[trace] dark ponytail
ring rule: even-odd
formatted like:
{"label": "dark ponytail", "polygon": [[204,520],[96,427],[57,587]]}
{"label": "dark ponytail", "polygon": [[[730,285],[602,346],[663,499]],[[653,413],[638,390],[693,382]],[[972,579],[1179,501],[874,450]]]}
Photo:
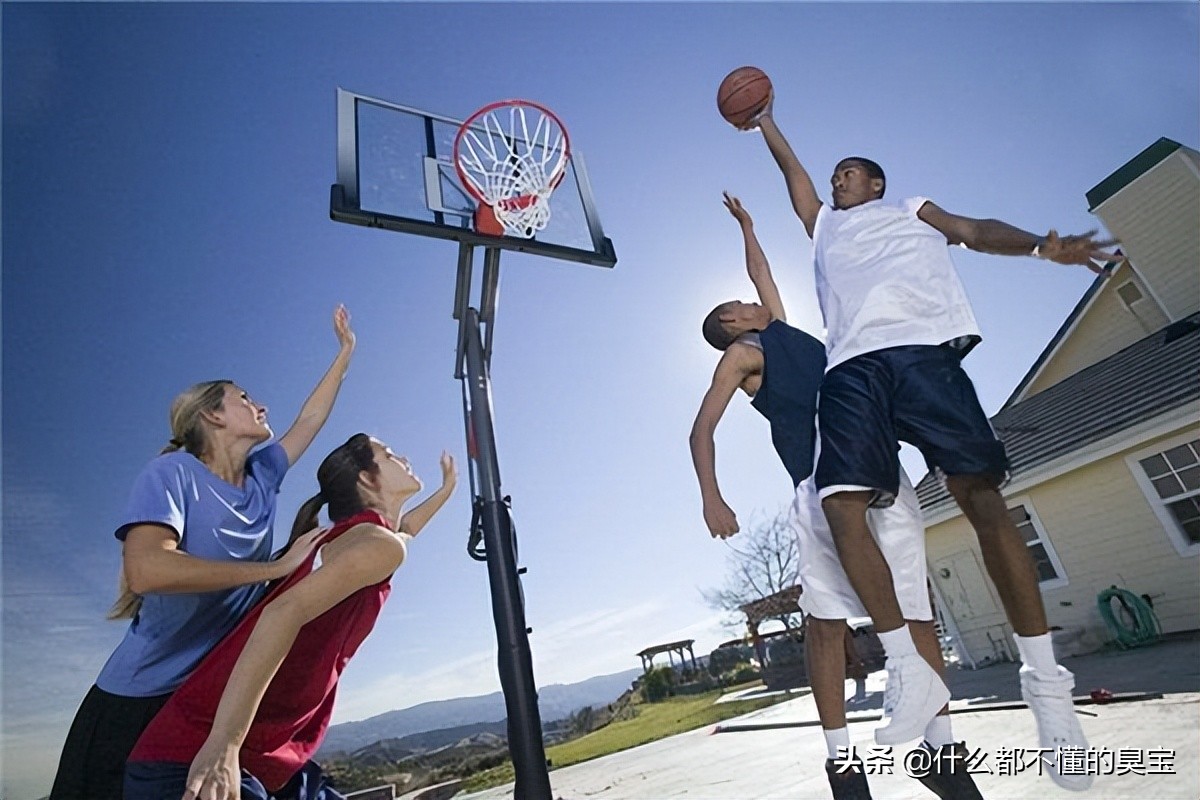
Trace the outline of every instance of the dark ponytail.
{"label": "dark ponytail", "polygon": [[365,505],[358,489],[358,477],[363,470],[376,475],[380,467],[376,464],[370,437],[364,433],[358,433],[330,453],[319,466],[316,477],[321,490],[301,506],[292,527],[289,545],[298,537],[318,526],[320,510],[327,502],[330,521],[337,522],[364,510]]}
{"label": "dark ponytail", "polygon": [[289,547],[298,537],[319,526],[319,512],[326,502],[324,496],[320,492],[303,503],[298,512],[292,527],[288,543]]}

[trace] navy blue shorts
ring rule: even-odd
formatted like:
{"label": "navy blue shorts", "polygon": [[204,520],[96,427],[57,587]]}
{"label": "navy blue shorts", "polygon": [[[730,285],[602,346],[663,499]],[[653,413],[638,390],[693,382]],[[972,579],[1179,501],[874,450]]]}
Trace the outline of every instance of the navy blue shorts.
{"label": "navy blue shorts", "polygon": [[889,348],[857,356],[828,371],[820,391],[818,411],[821,449],[814,481],[824,497],[835,492],[825,490],[843,486],[869,488],[878,492],[872,505],[889,506],[898,492],[899,442],[906,442],[920,449],[928,467],[948,475],[988,475],[998,487],[1007,476],[1008,462],[1002,442],[997,439],[968,376],[962,368],[960,353],[947,346],[912,345]]}
{"label": "navy blue shorts", "polygon": [[[126,765],[124,783],[124,800],[179,800],[185,792],[190,765],[171,762],[130,762]],[[318,765],[310,760],[283,788],[273,793],[266,790],[258,779],[243,770],[240,791],[241,800],[345,800],[343,795],[334,790]]]}

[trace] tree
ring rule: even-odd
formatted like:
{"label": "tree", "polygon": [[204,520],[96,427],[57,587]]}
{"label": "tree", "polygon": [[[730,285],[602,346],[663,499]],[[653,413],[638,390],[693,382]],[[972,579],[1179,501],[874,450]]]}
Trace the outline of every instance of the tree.
{"label": "tree", "polygon": [[568,717],[568,723],[571,733],[576,736],[586,735],[597,726],[598,716],[590,705],[579,709]]}
{"label": "tree", "polygon": [[642,680],[642,688],[643,698],[648,702],[653,703],[664,699],[671,694],[671,687],[674,681],[674,672],[672,667],[664,666],[653,667],[647,671]]}
{"label": "tree", "polygon": [[[753,521],[737,534],[725,541],[728,546],[726,579],[721,587],[700,591],[710,607],[731,613],[724,625],[739,629],[746,624],[739,607],[796,585],[799,580],[799,550],[796,531],[787,508],[768,521]],[[797,609],[791,613],[782,612],[770,618],[779,620],[788,628],[800,627],[800,613]]]}

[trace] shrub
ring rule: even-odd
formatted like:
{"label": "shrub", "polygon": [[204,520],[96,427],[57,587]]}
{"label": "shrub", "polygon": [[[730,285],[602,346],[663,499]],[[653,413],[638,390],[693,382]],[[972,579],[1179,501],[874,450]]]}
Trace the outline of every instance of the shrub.
{"label": "shrub", "polygon": [[656,702],[662,700],[670,694],[673,681],[673,670],[668,666],[653,667],[643,678],[642,685],[642,692],[644,699],[648,702]]}
{"label": "shrub", "polygon": [[696,677],[697,679],[687,683],[677,684],[671,688],[671,694],[676,696],[683,695],[693,695],[702,694],[710,691],[716,687],[716,681],[705,672],[701,672]]}
{"label": "shrub", "polygon": [[761,672],[747,662],[729,673],[726,674],[725,681],[728,684],[739,684],[761,679]]}

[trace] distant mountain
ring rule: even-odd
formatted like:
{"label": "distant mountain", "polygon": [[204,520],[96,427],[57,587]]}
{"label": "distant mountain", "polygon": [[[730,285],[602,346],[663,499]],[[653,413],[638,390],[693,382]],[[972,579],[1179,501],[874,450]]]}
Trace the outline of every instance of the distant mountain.
{"label": "distant mountain", "polygon": [[389,739],[376,742],[347,755],[332,755],[322,758],[322,767],[341,789],[350,792],[390,783],[401,793],[407,793],[455,777],[474,773],[501,764],[508,756],[504,721],[477,724],[410,735],[401,739]]}
{"label": "distant mountain", "polygon": [[[364,720],[334,725],[329,730],[318,757],[327,757],[335,752],[349,753],[383,740],[404,738],[413,734],[484,723],[503,721],[507,715],[502,692],[487,695],[428,702],[404,709],[387,712]],[[542,687],[538,692],[540,716],[544,723],[568,716],[584,706],[606,705],[619,697],[642,672],[636,668],[622,672],[594,677],[575,684],[555,684]]]}
{"label": "distant mountain", "polygon": [[411,734],[403,738],[379,740],[363,747],[348,755],[357,763],[370,764],[376,762],[398,762],[415,755],[420,755],[463,744],[464,742],[503,745],[507,734],[505,721],[479,723]]}
{"label": "distant mountain", "polygon": [[542,687],[538,694],[540,715],[543,723],[561,719],[586,706],[605,705],[614,701],[622,694],[631,688],[632,682],[641,675],[642,669],[635,668],[623,672],[602,676],[593,677],[578,683],[565,685],[557,684]]}

